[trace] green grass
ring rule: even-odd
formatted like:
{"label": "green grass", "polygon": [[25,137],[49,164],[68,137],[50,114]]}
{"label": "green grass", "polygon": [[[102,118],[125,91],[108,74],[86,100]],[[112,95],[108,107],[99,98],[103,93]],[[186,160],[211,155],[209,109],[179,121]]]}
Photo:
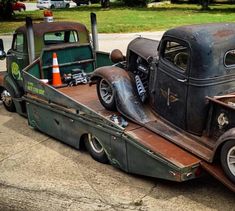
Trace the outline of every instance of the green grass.
{"label": "green grass", "polygon": [[[61,21],[63,20],[80,22],[86,24],[89,29],[90,25],[89,16],[90,12],[94,12],[97,14],[98,22],[98,31],[102,33],[137,32],[142,31],[154,31],[165,30],[177,26],[191,24],[215,22],[235,22],[235,5],[212,5],[210,11],[201,11],[200,6],[183,4],[175,5],[166,4],[156,8],[130,8],[114,5],[108,10],[101,9],[99,5],[86,6],[82,6],[78,8],[73,8],[61,10],[54,10],[53,12],[55,21]],[[0,34],[7,33],[11,33],[19,26],[23,25],[25,17],[29,16],[33,18],[34,22],[38,22],[43,20],[43,11],[29,11],[17,13],[14,20],[5,22],[6,21],[1,21],[0,26]]]}

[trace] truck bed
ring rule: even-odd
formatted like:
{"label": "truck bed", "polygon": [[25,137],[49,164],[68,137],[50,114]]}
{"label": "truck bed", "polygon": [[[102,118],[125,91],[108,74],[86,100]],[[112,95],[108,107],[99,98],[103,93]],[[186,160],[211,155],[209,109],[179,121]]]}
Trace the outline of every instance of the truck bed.
{"label": "truck bed", "polygon": [[[180,168],[186,168],[184,167],[194,166],[200,163],[200,159],[170,142],[158,135],[152,132],[147,129],[136,124],[132,122],[128,121],[128,125],[125,129],[125,132],[135,138],[138,142],[151,150],[154,154],[159,154],[167,160]],[[81,103],[94,111],[106,117],[107,118],[116,112],[107,111],[101,104],[97,96],[96,90],[96,86],[82,85],[70,87],[60,88],[59,90],[63,93],[72,98],[78,102]]]}

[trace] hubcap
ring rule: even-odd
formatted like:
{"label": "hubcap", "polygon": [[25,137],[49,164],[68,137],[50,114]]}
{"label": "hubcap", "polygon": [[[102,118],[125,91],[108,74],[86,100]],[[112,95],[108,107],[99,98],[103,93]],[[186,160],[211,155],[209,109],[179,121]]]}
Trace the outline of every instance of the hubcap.
{"label": "hubcap", "polygon": [[91,137],[89,140],[90,146],[92,147],[93,151],[95,151],[97,153],[102,153],[103,152],[103,148],[99,142],[95,137]]}
{"label": "hubcap", "polygon": [[3,102],[6,106],[10,106],[12,103],[12,98],[10,94],[7,90],[4,90],[1,95],[1,97]]}
{"label": "hubcap", "polygon": [[227,155],[227,160],[228,166],[232,174],[235,176],[235,146],[233,146],[229,151]]}
{"label": "hubcap", "polygon": [[100,92],[102,100],[106,103],[109,104],[112,102],[114,95],[113,97],[113,92],[112,88],[106,80],[102,79],[100,82]]}

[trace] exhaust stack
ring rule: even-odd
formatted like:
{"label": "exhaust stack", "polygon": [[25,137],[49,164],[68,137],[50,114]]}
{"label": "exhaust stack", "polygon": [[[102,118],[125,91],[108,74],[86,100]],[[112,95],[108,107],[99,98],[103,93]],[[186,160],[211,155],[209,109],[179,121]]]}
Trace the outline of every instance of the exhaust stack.
{"label": "exhaust stack", "polygon": [[34,37],[33,27],[32,23],[32,19],[30,17],[26,17],[26,21],[27,37],[27,41],[28,51],[29,59],[29,63],[32,63],[34,61],[35,57],[35,52]]}
{"label": "exhaust stack", "polygon": [[99,50],[98,38],[97,23],[96,15],[95,13],[91,13],[90,15],[91,23],[91,30],[92,34],[93,46],[94,50],[97,51]]}

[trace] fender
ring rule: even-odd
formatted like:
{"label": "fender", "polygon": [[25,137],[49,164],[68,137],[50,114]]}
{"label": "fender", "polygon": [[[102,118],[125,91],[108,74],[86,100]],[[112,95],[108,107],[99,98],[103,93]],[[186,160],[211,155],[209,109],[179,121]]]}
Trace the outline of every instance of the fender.
{"label": "fender", "polygon": [[3,87],[5,87],[10,93],[13,98],[18,98],[22,97],[23,93],[23,92],[14,80],[9,74],[5,74],[5,76],[3,82]]}
{"label": "fender", "polygon": [[225,142],[229,140],[230,140],[234,139],[235,142],[235,129],[235,128],[230,128],[232,129],[227,130],[224,134],[219,137],[219,138],[216,142],[216,144],[213,150],[213,157],[214,157],[217,151],[222,145]]}
{"label": "fender", "polygon": [[133,83],[130,77],[127,72],[123,69],[118,67],[112,66],[105,66],[107,67],[102,67],[95,70],[92,75],[91,78],[92,81],[96,80],[100,78],[103,78],[109,82],[112,86],[115,91],[115,97],[117,110],[124,116],[129,119],[138,124],[143,125],[148,122],[156,120],[150,109],[148,106],[143,104],[140,99],[133,85]]}
{"label": "fender", "polygon": [[0,72],[0,95],[4,89],[4,79],[7,73],[6,71],[2,71],[4,72]]}

